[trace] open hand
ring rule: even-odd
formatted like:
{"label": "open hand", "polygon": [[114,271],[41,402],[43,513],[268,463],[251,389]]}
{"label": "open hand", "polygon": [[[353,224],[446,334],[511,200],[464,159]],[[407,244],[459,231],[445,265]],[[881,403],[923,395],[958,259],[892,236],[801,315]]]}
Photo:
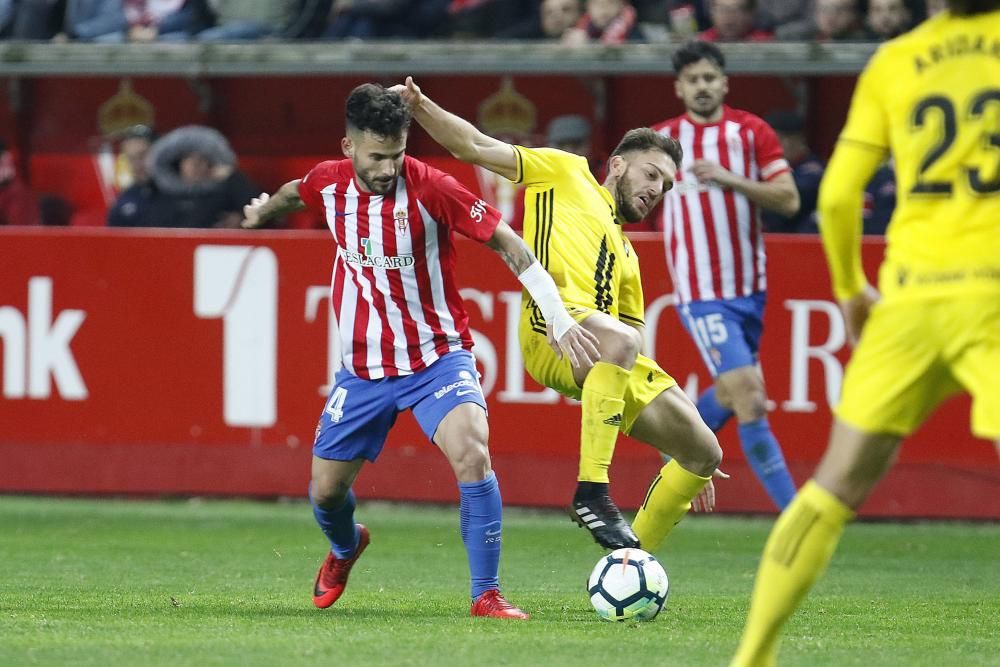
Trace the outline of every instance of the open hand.
{"label": "open hand", "polygon": [[598,349],[599,341],[595,335],[578,324],[574,324],[557,341],[554,335],[552,325],[547,325],[546,330],[548,342],[559,358],[566,356],[574,368],[590,368],[601,358]]}
{"label": "open hand", "polygon": [[840,307],[844,317],[850,344],[854,347],[860,338],[863,327],[869,316],[872,308],[880,298],[879,292],[873,287],[868,284],[863,291],[848,299],[840,301]]}
{"label": "open hand", "polygon": [[714,511],[716,499],[716,494],[714,484],[714,479],[728,479],[731,477],[720,469],[716,469],[708,482],[696,496],[692,500],[692,510],[699,512],[710,512]]}

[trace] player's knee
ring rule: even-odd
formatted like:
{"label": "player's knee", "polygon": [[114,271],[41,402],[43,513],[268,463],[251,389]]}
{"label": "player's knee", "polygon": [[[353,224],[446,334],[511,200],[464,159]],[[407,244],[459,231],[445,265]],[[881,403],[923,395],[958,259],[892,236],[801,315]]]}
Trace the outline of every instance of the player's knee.
{"label": "player's knee", "polygon": [[469,438],[456,447],[452,448],[449,458],[457,479],[461,482],[468,482],[479,481],[485,478],[491,467],[489,451],[485,440]]}
{"label": "player's knee", "polygon": [[335,509],[341,507],[346,500],[351,487],[346,481],[339,480],[329,477],[321,478],[313,477],[310,492],[313,502],[318,506],[327,509]]}
{"label": "player's knee", "polygon": [[722,465],[723,451],[714,433],[706,427],[703,431],[699,432],[699,444],[698,451],[700,460],[699,462],[702,472],[699,474],[709,475]]}
{"label": "player's knee", "polygon": [[714,433],[706,427],[697,430],[694,437],[694,445],[685,461],[679,461],[686,468],[696,474],[707,477],[720,467],[723,459],[723,451]]}
{"label": "player's knee", "polygon": [[622,325],[608,333],[601,341],[601,359],[606,362],[611,363],[627,368],[631,368],[642,348],[642,336],[638,331],[626,325]]}
{"label": "player's knee", "polygon": [[767,412],[767,398],[763,386],[750,386],[732,397],[733,410],[737,417],[738,421],[745,423],[745,422],[756,421],[766,416]]}

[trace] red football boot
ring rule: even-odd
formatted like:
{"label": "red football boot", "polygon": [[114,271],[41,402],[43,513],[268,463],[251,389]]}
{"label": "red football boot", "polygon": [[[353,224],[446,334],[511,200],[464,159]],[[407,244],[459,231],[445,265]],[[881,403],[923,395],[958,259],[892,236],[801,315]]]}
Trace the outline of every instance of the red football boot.
{"label": "red football boot", "polygon": [[352,568],[370,542],[369,530],[363,524],[357,524],[359,528],[359,541],[354,553],[350,558],[338,559],[331,551],[317,573],[312,600],[317,608],[328,608],[336,602],[345,590],[349,575]]}
{"label": "red football boot", "polygon": [[473,603],[470,612],[471,616],[481,617],[504,618],[524,620],[529,619],[529,615],[506,600],[498,590],[491,589],[482,593]]}

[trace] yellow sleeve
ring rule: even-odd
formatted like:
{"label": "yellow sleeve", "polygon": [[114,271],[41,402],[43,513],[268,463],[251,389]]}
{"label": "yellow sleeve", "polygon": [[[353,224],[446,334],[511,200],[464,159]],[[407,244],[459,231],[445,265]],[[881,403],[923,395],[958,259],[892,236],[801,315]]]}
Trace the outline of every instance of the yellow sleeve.
{"label": "yellow sleeve", "polygon": [[889,61],[887,52],[883,46],[873,57],[859,77],[854,91],[846,122],[840,134],[839,141],[864,144],[874,148],[888,150],[890,122],[888,116],[887,106],[882,96],[890,86],[883,73],[887,69],[880,64]]}
{"label": "yellow sleeve", "polygon": [[587,170],[586,159],[557,149],[547,148],[529,148],[521,146],[514,146],[517,159],[517,177],[514,182],[529,186],[537,184],[550,183],[563,179],[576,168],[578,168],[581,160]]}
{"label": "yellow sleeve", "polygon": [[880,76],[878,62],[885,51],[879,51],[860,76],[854,92],[847,120],[821,182],[817,207],[820,231],[831,275],[834,294],[841,301],[861,293],[868,284],[861,264],[861,242],[863,199],[865,188],[887,154],[889,125],[884,104],[879,95],[884,88],[879,84]]}
{"label": "yellow sleeve", "polygon": [[868,284],[861,263],[861,239],[864,190],[883,160],[883,152],[863,144],[841,141],[837,145],[824,174],[819,191],[818,216],[820,231],[830,271],[834,293],[838,300],[845,300],[862,292]]}

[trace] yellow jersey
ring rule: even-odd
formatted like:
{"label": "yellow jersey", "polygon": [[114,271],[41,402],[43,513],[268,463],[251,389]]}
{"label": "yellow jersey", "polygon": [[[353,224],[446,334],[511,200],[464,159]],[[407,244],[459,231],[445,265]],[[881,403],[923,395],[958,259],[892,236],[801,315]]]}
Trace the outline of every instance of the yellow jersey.
{"label": "yellow jersey", "polygon": [[[643,325],[644,307],[638,258],[616,218],[616,204],[613,197],[592,175],[586,158],[556,149],[515,146],[518,166],[516,182],[525,184],[524,239],[544,267],[552,276],[563,300],[577,318],[592,310],[603,312],[630,324]],[[544,321],[525,290],[521,296],[527,316],[532,317],[532,329],[545,333]]]}
{"label": "yellow jersey", "polygon": [[897,204],[887,232],[887,253],[879,281],[883,296],[930,296],[988,290],[1000,292],[1000,11],[957,17],[946,12],[926,21],[912,31],[881,46],[859,78],[840,141],[892,154],[897,180]]}

